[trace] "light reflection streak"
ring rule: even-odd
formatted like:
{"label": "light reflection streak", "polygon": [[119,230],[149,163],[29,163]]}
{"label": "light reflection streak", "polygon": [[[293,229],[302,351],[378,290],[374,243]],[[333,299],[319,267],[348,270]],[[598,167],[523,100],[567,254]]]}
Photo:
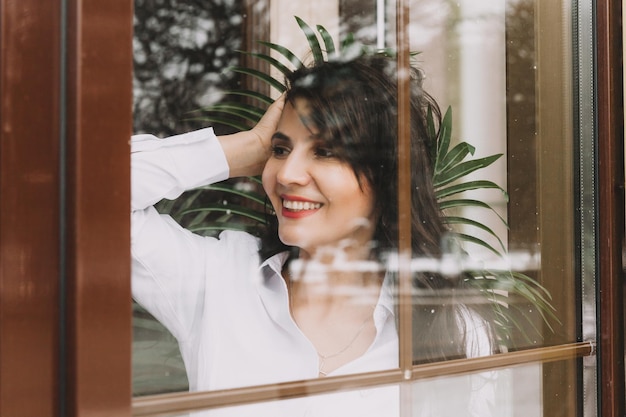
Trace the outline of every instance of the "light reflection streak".
{"label": "light reflection streak", "polygon": [[[469,256],[460,255],[445,255],[440,258],[426,257],[416,257],[411,259],[411,271],[415,273],[422,272],[439,273],[445,275],[451,275],[460,273],[464,271],[484,270],[536,271],[540,269],[541,257],[538,252],[516,251],[505,256],[486,259],[476,259]],[[328,263],[324,263],[316,260],[307,260],[296,259],[290,262],[290,271],[293,277],[301,276],[303,272],[314,272],[321,276],[329,272],[381,272],[385,271],[398,272],[398,259],[396,254],[388,254],[385,258],[385,262],[379,262],[371,260],[362,260],[354,261],[342,259]]]}

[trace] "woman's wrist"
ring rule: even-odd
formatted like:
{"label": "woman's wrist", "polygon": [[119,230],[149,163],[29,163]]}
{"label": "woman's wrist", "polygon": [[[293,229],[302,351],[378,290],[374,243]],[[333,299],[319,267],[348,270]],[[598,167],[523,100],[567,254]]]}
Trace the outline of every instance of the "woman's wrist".
{"label": "woman's wrist", "polygon": [[229,165],[229,176],[233,177],[250,176],[257,175],[261,173],[270,153],[269,147],[264,144],[261,137],[257,133],[251,130],[234,133],[235,134],[217,137]]}
{"label": "woman's wrist", "polygon": [[274,134],[283,110],[285,99],[281,94],[268,108],[264,115],[254,128],[247,131],[243,131],[230,135],[218,137],[223,149],[229,165],[230,171],[230,177],[249,176],[261,174],[266,162],[270,155],[270,150],[271,136]]}

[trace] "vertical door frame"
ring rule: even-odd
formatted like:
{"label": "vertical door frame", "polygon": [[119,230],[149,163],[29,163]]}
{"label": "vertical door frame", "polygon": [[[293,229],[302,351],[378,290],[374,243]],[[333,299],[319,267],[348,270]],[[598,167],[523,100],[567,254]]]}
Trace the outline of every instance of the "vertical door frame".
{"label": "vertical door frame", "polygon": [[67,368],[66,380],[67,388],[66,402],[68,415],[79,416],[113,415],[118,416],[130,415],[131,395],[131,349],[130,242],[130,166],[129,138],[132,132],[132,38],[133,4],[131,0],[66,0],[67,26],[66,46],[67,52],[66,68],[67,74],[65,123],[67,128],[65,132],[66,176],[64,180],[66,208],[65,218],[66,230],[65,255],[66,273],[65,290],[68,295],[65,306],[67,330],[65,341]]}
{"label": "vertical door frame", "polygon": [[0,0],[0,91],[2,96],[0,118],[0,381],[0,414],[15,416],[130,416],[131,396],[131,343],[129,209],[130,190],[129,139],[132,127],[132,0],[62,0]]}
{"label": "vertical door frame", "polygon": [[[129,230],[129,164],[127,139],[131,132],[132,70],[132,1],[124,0],[99,1],[95,0],[0,0],[0,107],[0,311],[0,413],[10,415],[130,415],[131,332]],[[599,227],[598,236],[600,305],[598,350],[599,358],[600,415],[617,417],[624,414],[623,310],[621,253],[624,234],[623,107],[621,1],[596,0],[596,39]]]}
{"label": "vertical door frame", "polygon": [[599,319],[598,335],[599,415],[610,417],[624,416],[624,394],[625,390],[624,359],[623,283],[622,248],[624,237],[624,122],[623,87],[622,2],[611,0],[597,0],[595,5],[596,25],[596,64],[598,167],[597,177],[599,213],[597,248],[599,253],[598,294],[599,302],[598,309]]}

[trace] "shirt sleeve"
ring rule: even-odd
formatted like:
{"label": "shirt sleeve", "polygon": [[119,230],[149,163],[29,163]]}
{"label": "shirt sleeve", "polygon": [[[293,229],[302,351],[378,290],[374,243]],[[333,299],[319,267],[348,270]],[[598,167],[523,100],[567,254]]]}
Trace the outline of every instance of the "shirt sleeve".
{"label": "shirt sleeve", "polygon": [[209,128],[165,139],[159,139],[151,135],[138,135],[131,138],[131,182],[132,186],[131,209],[132,291],[136,301],[147,309],[181,341],[186,339],[191,332],[195,320],[201,313],[203,306],[206,272],[211,262],[224,256],[220,251],[225,250],[217,239],[201,237],[183,228],[169,216],[159,214],[152,205],[164,198],[175,199],[186,190],[228,178],[229,168],[223,152],[213,130]]}
{"label": "shirt sleeve", "polygon": [[227,179],[229,175],[229,169],[226,159],[212,128],[208,128],[164,139],[159,139],[152,135],[136,135],[131,138],[131,172],[132,188],[131,204],[133,210],[143,209],[152,205],[164,198],[175,199],[186,190]]}

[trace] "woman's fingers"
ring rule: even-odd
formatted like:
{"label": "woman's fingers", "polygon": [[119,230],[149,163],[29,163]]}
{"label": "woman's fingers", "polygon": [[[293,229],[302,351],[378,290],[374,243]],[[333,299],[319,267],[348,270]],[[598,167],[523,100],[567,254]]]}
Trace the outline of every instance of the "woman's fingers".
{"label": "woman's fingers", "polygon": [[259,138],[259,139],[265,148],[269,148],[270,144],[270,139],[275,132],[283,110],[285,98],[283,94],[272,103],[256,126],[252,130]]}

